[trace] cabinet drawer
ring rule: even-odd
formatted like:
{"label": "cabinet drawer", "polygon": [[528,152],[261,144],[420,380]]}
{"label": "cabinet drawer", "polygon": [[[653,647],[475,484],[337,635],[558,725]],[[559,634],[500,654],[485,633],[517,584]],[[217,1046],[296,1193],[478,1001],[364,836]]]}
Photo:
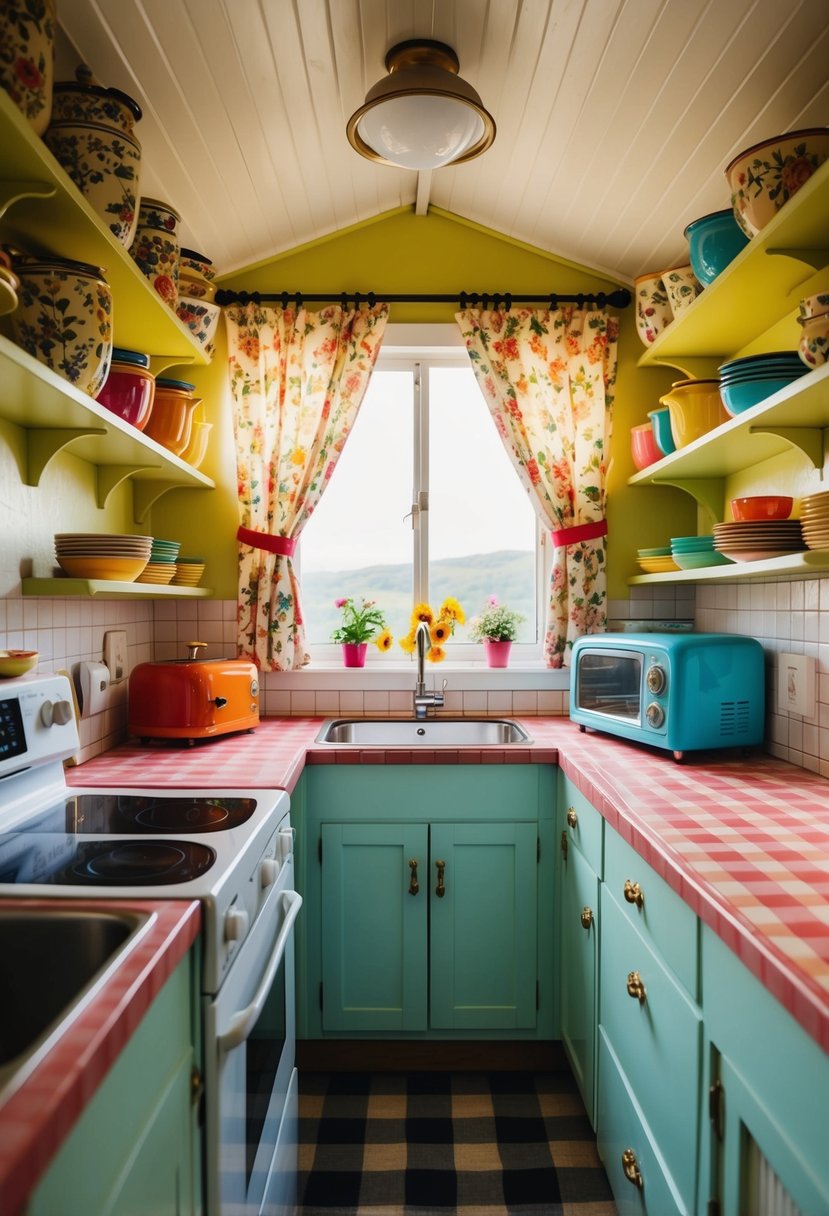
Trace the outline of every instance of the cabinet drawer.
{"label": "cabinet drawer", "polygon": [[699,967],[698,922],[695,914],[681,898],[611,827],[605,826],[605,883],[625,914],[680,981],[694,1000],[699,1000]]}
{"label": "cabinet drawer", "polygon": [[599,812],[566,776],[559,772],[559,797],[560,817],[559,832],[566,831],[568,844],[580,850],[598,876],[602,877],[602,861],[604,820]]}
{"label": "cabinet drawer", "polygon": [[[600,1027],[599,1041],[598,1150],[604,1164],[620,1216],[690,1216],[691,1209],[686,1207],[672,1185],[641,1112],[627,1084],[611,1046]],[[623,1162],[623,1154],[629,1171],[637,1171],[641,1185],[627,1176]]]}
{"label": "cabinet drawer", "polygon": [[[698,1096],[700,1081],[702,1023],[701,1012],[691,1004],[682,988],[654,954],[612,897],[603,889],[600,922],[600,1022],[658,1144],[666,1166],[690,1211],[693,1207],[697,1161]],[[632,972],[644,987],[640,998],[630,992]]]}

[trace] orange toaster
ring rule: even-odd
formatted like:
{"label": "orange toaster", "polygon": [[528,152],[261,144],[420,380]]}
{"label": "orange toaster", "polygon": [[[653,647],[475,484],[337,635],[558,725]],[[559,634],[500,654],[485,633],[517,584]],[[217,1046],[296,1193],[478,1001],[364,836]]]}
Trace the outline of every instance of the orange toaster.
{"label": "orange toaster", "polygon": [[192,741],[255,728],[259,722],[259,687],[258,670],[252,661],[241,659],[198,659],[197,654],[207,643],[187,642],[188,658],[142,663],[135,667],[129,678],[128,707],[128,732],[144,741],[153,738],[179,739]]}

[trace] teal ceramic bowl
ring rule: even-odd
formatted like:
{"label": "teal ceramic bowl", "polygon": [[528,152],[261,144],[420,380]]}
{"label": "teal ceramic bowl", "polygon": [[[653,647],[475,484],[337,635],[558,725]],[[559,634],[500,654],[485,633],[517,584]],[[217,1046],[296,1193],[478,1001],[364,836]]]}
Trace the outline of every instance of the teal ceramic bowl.
{"label": "teal ceramic bowl", "polygon": [[714,537],[710,535],[701,536],[695,536],[671,538],[671,549],[673,553],[692,551],[698,551],[704,549],[713,549],[714,543]]}
{"label": "teal ceramic bowl", "polygon": [[670,418],[670,411],[666,406],[657,410],[650,411],[648,415],[650,419],[657,446],[663,455],[668,455],[674,452],[676,448],[671,429]]}
{"label": "teal ceramic bowl", "polygon": [[720,395],[727,412],[733,416],[749,409],[770,397],[798,378],[799,374],[774,377],[751,379],[743,379],[732,382],[722,382],[720,386]]}
{"label": "teal ceramic bowl", "polygon": [[698,550],[681,553],[674,552],[673,559],[679,568],[684,570],[697,569],[731,563],[731,559],[714,550]]}
{"label": "teal ceramic bowl", "polygon": [[706,215],[691,222],[684,231],[689,247],[689,259],[694,273],[699,281],[705,285],[710,284],[742,250],[748,243],[748,238],[737,223],[733,210],[729,208]]}

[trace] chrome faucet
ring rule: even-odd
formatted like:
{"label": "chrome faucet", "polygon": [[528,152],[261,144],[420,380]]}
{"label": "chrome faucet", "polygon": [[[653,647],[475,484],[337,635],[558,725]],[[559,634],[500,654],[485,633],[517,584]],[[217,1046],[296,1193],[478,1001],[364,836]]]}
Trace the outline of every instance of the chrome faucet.
{"label": "chrome faucet", "polygon": [[[438,708],[444,705],[444,692],[426,692],[424,672],[425,655],[431,647],[431,640],[428,626],[422,620],[417,627],[416,636],[417,666],[417,678],[414,696],[414,714],[416,720],[426,720],[428,707]],[[445,679],[442,687],[446,687]]]}

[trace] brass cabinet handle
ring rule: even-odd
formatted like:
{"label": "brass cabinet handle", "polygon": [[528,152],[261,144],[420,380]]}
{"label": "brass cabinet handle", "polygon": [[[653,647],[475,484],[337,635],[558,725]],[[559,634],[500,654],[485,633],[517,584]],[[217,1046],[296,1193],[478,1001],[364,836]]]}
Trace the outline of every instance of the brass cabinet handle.
{"label": "brass cabinet handle", "polygon": [[418,867],[418,863],[416,859],[411,859],[408,864],[411,872],[410,883],[409,882],[408,893],[411,895],[417,895],[419,891],[419,885],[417,873]]}
{"label": "brass cabinet handle", "polygon": [[585,930],[589,930],[593,921],[593,913],[589,906],[585,906],[582,911],[580,917],[582,926]]}
{"label": "brass cabinet handle", "polygon": [[576,828],[578,821],[578,817],[574,807],[569,807],[566,816],[567,824],[572,828]]}
{"label": "brass cabinet handle", "polygon": [[560,844],[563,860],[566,862],[568,858],[568,840],[566,830],[561,832]]}
{"label": "brass cabinet handle", "polygon": [[436,898],[443,898],[445,894],[445,883],[444,879],[446,862],[438,859],[435,863],[437,874],[437,883],[435,891]]}
{"label": "brass cabinet handle", "polygon": [[638,1000],[640,1004],[644,1004],[646,997],[646,991],[645,986],[638,971],[632,971],[628,974],[627,981],[627,991],[630,996]]}
{"label": "brass cabinet handle", "polygon": [[623,1151],[622,1156],[622,1166],[625,1177],[634,1185],[639,1189],[643,1188],[643,1179],[637,1162],[635,1153],[633,1149],[628,1148]]}
{"label": "brass cabinet handle", "polygon": [[624,897],[627,902],[634,904],[641,910],[644,902],[644,895],[639,883],[635,883],[626,878],[624,885]]}

